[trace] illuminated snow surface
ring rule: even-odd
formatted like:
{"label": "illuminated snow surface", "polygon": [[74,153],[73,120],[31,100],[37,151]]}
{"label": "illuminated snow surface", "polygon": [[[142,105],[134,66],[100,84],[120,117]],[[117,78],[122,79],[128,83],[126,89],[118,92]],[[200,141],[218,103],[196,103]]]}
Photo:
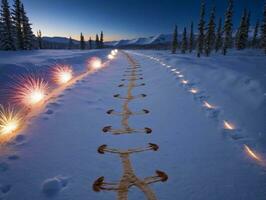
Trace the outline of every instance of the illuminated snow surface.
{"label": "illuminated snow surface", "polygon": [[[148,109],[150,114],[131,116],[129,121],[132,127],[137,128],[150,127],[154,131],[150,134],[140,133],[129,135],[116,136],[101,132],[102,128],[109,125],[119,128],[121,117],[105,114],[109,110],[121,111],[122,99],[113,98],[114,94],[126,95],[126,87],[118,87],[129,64],[125,56],[120,52],[108,67],[89,76],[67,89],[38,116],[31,120],[27,128],[6,145],[0,147],[0,199],[11,200],[42,200],[46,199],[67,200],[97,199],[102,200],[116,199],[116,193],[105,191],[96,194],[92,189],[92,184],[99,176],[105,176],[106,181],[119,181],[122,170],[119,155],[97,153],[97,148],[103,144],[122,149],[143,147],[148,143],[155,143],[160,147],[157,152],[149,151],[131,156],[131,160],[136,173],[141,178],[154,175],[155,170],[165,171],[169,177],[169,181],[151,185],[158,199],[163,200],[185,199],[190,200],[237,200],[266,200],[266,167],[264,161],[256,161],[256,156],[262,160],[266,158],[266,81],[266,57],[255,51],[234,52],[225,57],[218,55],[208,58],[204,57],[199,59],[192,55],[172,55],[165,51],[127,51],[140,64],[144,80],[138,80],[138,84],[145,83],[143,87],[133,88],[133,95],[146,94],[148,97],[138,99],[130,103],[131,110],[137,112],[143,109]],[[72,64],[74,74],[86,69],[86,59],[96,56],[106,60],[110,51],[74,51],[48,50],[46,51],[18,52],[0,52],[0,87],[6,87],[10,79],[4,77],[8,74],[15,74],[29,68],[46,71],[54,64]],[[145,199],[142,192],[132,186],[129,193],[129,200]],[[223,122],[227,122],[232,129],[227,129]],[[5,102],[6,97],[0,97],[1,103]],[[196,94],[190,92],[192,88],[197,90]],[[182,84],[182,80],[188,80],[187,84]],[[155,57],[158,61],[150,58]]]}

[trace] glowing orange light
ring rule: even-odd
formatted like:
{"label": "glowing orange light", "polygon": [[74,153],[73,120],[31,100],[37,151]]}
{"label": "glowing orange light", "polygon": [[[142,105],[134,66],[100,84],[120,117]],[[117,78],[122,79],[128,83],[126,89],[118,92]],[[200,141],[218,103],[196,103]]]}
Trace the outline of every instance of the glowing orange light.
{"label": "glowing orange light", "polygon": [[111,55],[115,56],[116,54],[115,50],[112,50],[111,53]]}
{"label": "glowing orange light", "polygon": [[205,101],[202,103],[204,103],[203,106],[210,109],[216,108],[214,106]]}
{"label": "glowing orange light", "polygon": [[226,121],[224,121],[224,128],[230,130],[234,130],[235,129],[234,125]]}
{"label": "glowing orange light", "polygon": [[260,161],[262,161],[261,157],[258,155],[253,151],[246,145],[244,145],[244,148],[247,154],[254,159]]}
{"label": "glowing orange light", "polygon": [[68,82],[72,79],[73,73],[71,66],[65,65],[56,65],[54,69],[53,70],[53,77],[54,81],[58,84],[64,84]]}
{"label": "glowing orange light", "polygon": [[112,60],[113,58],[114,60],[114,56],[111,54],[109,54],[108,57],[108,59]]}
{"label": "glowing orange light", "polygon": [[38,103],[42,101],[46,95],[48,89],[48,85],[47,82],[44,81],[44,79],[35,77],[33,76],[29,76],[27,77],[22,77],[21,80],[22,82],[17,85],[16,92],[16,96],[14,97],[17,102],[26,106],[31,107]]}
{"label": "glowing orange light", "polygon": [[101,68],[102,67],[102,63],[101,59],[97,57],[94,57],[88,60],[88,69],[91,69],[96,70]]}
{"label": "glowing orange light", "polygon": [[194,94],[198,93],[198,90],[194,88],[190,89],[189,91]]}
{"label": "glowing orange light", "polygon": [[0,135],[3,135],[12,133],[18,129],[22,120],[20,113],[15,111],[12,107],[9,106],[5,108],[1,105],[0,106]]}
{"label": "glowing orange light", "polygon": [[188,80],[181,80],[181,83],[184,84],[188,84]]}

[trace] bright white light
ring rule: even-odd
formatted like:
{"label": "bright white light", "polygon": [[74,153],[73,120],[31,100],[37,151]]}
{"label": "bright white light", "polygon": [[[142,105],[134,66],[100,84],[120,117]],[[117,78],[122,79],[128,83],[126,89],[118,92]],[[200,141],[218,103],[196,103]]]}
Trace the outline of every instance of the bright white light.
{"label": "bright white light", "polygon": [[234,125],[226,121],[224,121],[224,128],[230,130],[234,130],[235,129]]}
{"label": "bright white light", "polygon": [[111,55],[115,56],[116,54],[115,50],[112,50],[111,53]]}
{"label": "bright white light", "polygon": [[113,50],[116,52],[114,53],[118,53],[118,50],[117,49]]}
{"label": "bright white light", "polygon": [[102,63],[101,59],[97,57],[94,57],[88,60],[88,69],[98,70],[99,69],[102,67]]}
{"label": "bright white light", "polygon": [[214,106],[205,101],[204,102],[203,106],[210,109],[216,108]]}
{"label": "bright white light", "polygon": [[184,84],[188,84],[188,80],[181,80],[181,83]]}
{"label": "bright white light", "polygon": [[114,58],[115,57],[111,54],[109,54],[108,57],[108,59],[113,60]]}
{"label": "bright white light", "polygon": [[175,72],[177,70],[175,69],[171,69],[172,72]]}
{"label": "bright white light", "polygon": [[176,74],[180,74],[180,72],[179,71],[175,71]]}
{"label": "bright white light", "polygon": [[21,115],[20,113],[15,111],[14,109],[9,106],[5,108],[1,105],[0,106],[0,135],[3,135],[12,133],[18,129],[22,120]]}
{"label": "bright white light", "polygon": [[185,76],[181,74],[178,75],[179,78],[183,78]]}
{"label": "bright white light", "polygon": [[61,85],[61,84],[65,84],[66,83],[72,79],[72,74],[73,74],[71,66],[67,65],[56,65],[53,70],[52,72],[53,74],[53,78],[55,82]]}
{"label": "bright white light", "polygon": [[192,94],[194,94],[198,93],[198,90],[194,88],[193,88],[189,90]]}
{"label": "bright white light", "polygon": [[32,91],[29,95],[29,100],[30,104],[34,105],[35,104],[36,104],[41,101],[44,97],[45,96],[43,92],[44,91],[39,90],[36,90]]}

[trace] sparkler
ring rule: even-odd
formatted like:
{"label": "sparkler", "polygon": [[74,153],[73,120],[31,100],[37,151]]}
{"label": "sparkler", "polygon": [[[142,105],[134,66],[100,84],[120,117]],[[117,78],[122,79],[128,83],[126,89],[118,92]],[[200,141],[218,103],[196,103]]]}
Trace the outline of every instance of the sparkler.
{"label": "sparkler", "polygon": [[71,66],[67,65],[56,65],[52,72],[53,74],[53,79],[56,83],[60,85],[63,84],[64,84],[68,82],[72,79],[73,73]]}
{"label": "sparkler", "polygon": [[42,78],[39,78],[32,75],[28,76],[24,76],[20,77],[21,81],[19,84],[18,83],[15,90],[15,94],[16,94],[14,98],[16,102],[25,106],[30,107],[34,106],[42,101],[46,95],[48,89],[48,85],[46,81]]}
{"label": "sparkler", "polygon": [[0,106],[0,136],[12,133],[17,130],[20,126],[22,119],[20,112],[15,111],[11,106],[7,106],[6,108],[1,105]]}
{"label": "sparkler", "polygon": [[234,125],[226,121],[222,122],[224,123],[224,128],[230,130],[234,130],[235,129]]}
{"label": "sparkler", "polygon": [[88,69],[97,70],[101,68],[102,67],[102,63],[101,59],[97,57],[94,57],[92,58],[87,61],[88,63]]}

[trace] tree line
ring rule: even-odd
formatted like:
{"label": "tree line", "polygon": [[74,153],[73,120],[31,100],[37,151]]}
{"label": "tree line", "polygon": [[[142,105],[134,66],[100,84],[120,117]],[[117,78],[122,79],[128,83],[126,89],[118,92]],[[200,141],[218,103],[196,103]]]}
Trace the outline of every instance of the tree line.
{"label": "tree line", "polygon": [[190,33],[188,39],[187,32],[187,27],[184,28],[181,41],[179,41],[178,34],[178,28],[175,24],[172,43],[172,53],[175,54],[179,48],[181,53],[185,53],[187,52],[191,53],[195,50],[198,57],[203,55],[210,56],[212,52],[220,52],[224,55],[228,54],[228,49],[236,48],[237,50],[241,50],[247,48],[260,48],[264,50],[266,55],[266,2],[265,4],[263,14],[263,21],[257,20],[255,25],[252,37],[249,37],[251,12],[246,9],[244,9],[238,28],[234,36],[233,31],[233,0],[228,0],[228,5],[227,9],[225,13],[225,17],[224,22],[220,16],[218,20],[218,24],[216,24],[216,8],[214,5],[211,9],[208,22],[205,21],[206,11],[206,5],[204,0],[201,4],[200,15],[200,19],[198,25],[198,35],[194,34],[194,24],[195,23],[191,22],[190,27]]}
{"label": "tree line", "polygon": [[63,44],[59,42],[54,42],[44,41],[41,30],[37,31],[36,37],[33,33],[30,22],[24,7],[23,3],[19,0],[14,0],[14,4],[10,7],[8,0],[1,0],[0,15],[0,50],[7,50],[5,51],[14,50],[21,50],[44,49],[95,49],[93,48],[99,49],[104,48],[104,38],[103,31],[101,31],[100,35],[96,34],[96,38],[94,42],[90,36],[89,41],[86,42],[82,33],[81,33],[80,37],[80,41],[77,45],[70,36],[68,44]]}
{"label": "tree line", "polygon": [[0,49],[3,50],[29,50],[34,48],[34,35],[31,28],[31,25],[27,16],[23,3],[22,4],[20,0],[15,0],[11,10],[9,5],[8,0],[2,0],[1,2],[0,19]]}

